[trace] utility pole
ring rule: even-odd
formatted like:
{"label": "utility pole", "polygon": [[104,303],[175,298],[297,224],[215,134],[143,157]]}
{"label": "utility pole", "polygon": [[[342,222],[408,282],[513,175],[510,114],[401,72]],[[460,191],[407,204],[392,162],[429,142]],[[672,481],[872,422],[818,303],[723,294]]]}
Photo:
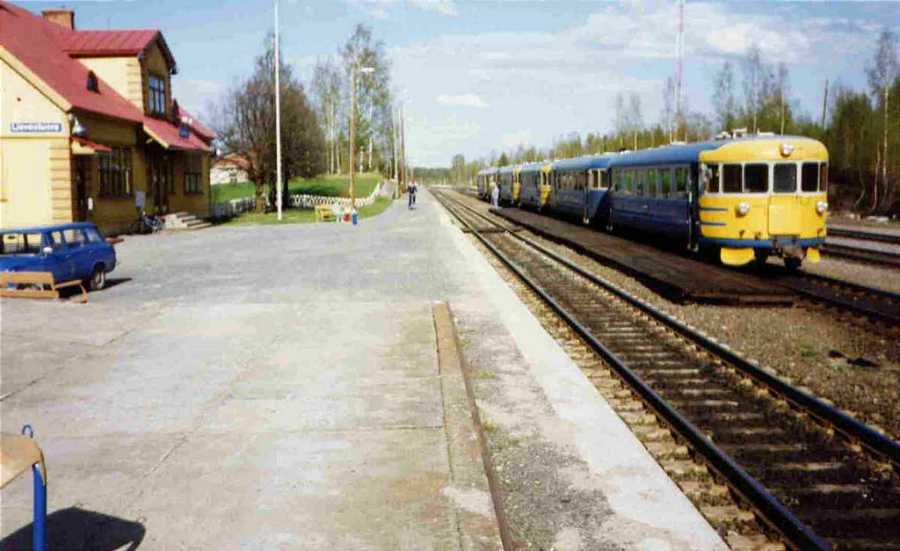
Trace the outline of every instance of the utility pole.
{"label": "utility pole", "polygon": [[277,220],[282,221],[282,175],[281,142],[280,113],[280,72],[279,35],[278,12],[278,0],[275,0],[274,10],[275,16],[275,45],[274,50],[275,54],[275,91],[276,125],[276,152],[277,176],[276,180],[277,194],[276,204],[277,208]]}
{"label": "utility pole", "polygon": [[398,184],[398,191],[400,196],[402,196],[402,191],[405,187],[405,183],[407,175],[406,172],[405,143],[405,115],[403,106],[401,103],[400,112],[400,126],[399,130],[400,136],[400,169],[399,173],[400,177]]}
{"label": "utility pole", "polygon": [[682,110],[682,80],[684,32],[683,18],[684,0],[678,0],[679,20],[679,24],[677,38],[677,53],[676,76],[676,97],[675,105],[676,111],[675,140],[678,141],[678,127],[682,122],[683,117]]}
{"label": "utility pole", "polygon": [[823,105],[821,123],[821,127],[823,131],[825,131],[826,117],[827,104],[828,92],[828,80],[826,77],[825,82]]}
{"label": "utility pole", "polygon": [[356,191],[356,169],[355,165],[356,131],[357,105],[357,73],[361,72],[365,74],[374,72],[374,69],[370,67],[360,67],[354,64],[352,72],[352,92],[350,130],[350,154],[349,158],[350,168],[350,185],[351,209],[355,209]]}

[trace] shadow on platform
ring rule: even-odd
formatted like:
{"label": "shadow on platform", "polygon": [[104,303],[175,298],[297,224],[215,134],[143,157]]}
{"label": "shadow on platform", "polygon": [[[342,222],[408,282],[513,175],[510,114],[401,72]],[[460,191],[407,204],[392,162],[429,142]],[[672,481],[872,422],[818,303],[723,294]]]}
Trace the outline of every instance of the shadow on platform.
{"label": "shadow on platform", "polygon": [[[46,533],[47,539],[47,549],[64,549],[74,551],[110,551],[115,550],[132,551],[138,548],[143,540],[146,532],[145,527],[139,523],[95,512],[72,507],[54,512],[47,517]],[[28,524],[0,541],[0,551],[30,551],[32,547],[32,524]]]}

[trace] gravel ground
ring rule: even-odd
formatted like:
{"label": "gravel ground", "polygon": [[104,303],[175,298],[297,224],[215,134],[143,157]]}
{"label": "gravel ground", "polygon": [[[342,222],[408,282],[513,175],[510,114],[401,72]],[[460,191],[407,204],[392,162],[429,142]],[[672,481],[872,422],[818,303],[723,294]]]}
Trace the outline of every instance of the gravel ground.
{"label": "gravel ground", "polygon": [[[818,396],[827,399],[864,422],[881,428],[895,440],[900,439],[900,349],[897,331],[872,326],[867,322],[839,315],[829,308],[816,311],[801,307],[735,307],[689,304],[683,305],[669,302],[634,279],[567,248],[523,230],[522,234],[587,267],[594,273],[625,289],[708,334],[793,381],[795,385],[805,386]],[[803,270],[900,293],[900,275],[897,270],[832,259],[824,259],[818,264],[804,263]],[[487,210],[488,206],[472,199],[468,204]],[[875,365],[861,368],[859,359]]]}
{"label": "gravel ground", "polygon": [[[802,269],[807,272],[870,286],[900,294],[900,270],[868,264],[843,260],[831,257],[823,256],[821,262],[815,264],[808,262],[804,262]],[[775,264],[781,262],[776,259],[769,259],[769,262]]]}
{"label": "gravel ground", "polygon": [[[533,235],[527,236],[586,267],[591,271],[727,344],[746,356],[774,369],[782,376],[793,379],[794,384],[807,387],[817,395],[832,401],[840,408],[852,412],[864,422],[880,426],[896,440],[900,434],[900,351],[896,332],[878,329],[865,322],[853,321],[837,316],[830,310],[813,311],[799,307],[733,307],[689,304],[681,305],[667,301],[635,280],[567,248]],[[860,358],[875,363],[876,367],[857,367],[849,362]]]}

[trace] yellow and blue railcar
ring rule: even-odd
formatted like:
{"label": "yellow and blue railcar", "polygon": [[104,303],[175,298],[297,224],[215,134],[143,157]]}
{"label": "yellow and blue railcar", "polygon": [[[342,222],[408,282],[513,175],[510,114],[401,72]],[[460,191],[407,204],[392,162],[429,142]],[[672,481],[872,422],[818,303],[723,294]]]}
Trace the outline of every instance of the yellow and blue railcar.
{"label": "yellow and blue railcar", "polygon": [[489,201],[491,200],[491,194],[493,186],[496,185],[496,180],[498,169],[494,167],[489,167],[479,171],[476,176],[477,192],[478,196],[484,200]]}
{"label": "yellow and blue railcar", "polygon": [[518,203],[520,207],[525,207],[540,211],[547,209],[549,205],[551,193],[550,176],[552,165],[551,161],[543,161],[523,165],[519,171],[520,189]]}
{"label": "yellow and blue railcar", "polygon": [[517,203],[520,192],[519,179],[521,171],[521,165],[511,165],[502,167],[498,170],[497,177],[498,184],[500,188],[499,200],[500,204],[505,204],[509,205]]}
{"label": "yellow and blue railcar", "polygon": [[692,248],[715,250],[723,264],[739,266],[756,259],[762,263],[771,255],[781,256],[788,268],[797,268],[805,257],[814,262],[819,260],[819,248],[825,241],[826,198],[828,154],[823,144],[813,139],[791,136],[756,136],[670,146],[623,154],[611,160],[614,188],[609,226],[624,226],[660,234],[684,241]]}

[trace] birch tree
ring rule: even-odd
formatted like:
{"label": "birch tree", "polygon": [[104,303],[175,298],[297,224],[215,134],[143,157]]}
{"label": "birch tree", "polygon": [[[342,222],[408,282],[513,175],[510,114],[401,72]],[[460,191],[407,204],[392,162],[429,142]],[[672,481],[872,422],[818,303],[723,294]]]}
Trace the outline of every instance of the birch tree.
{"label": "birch tree", "polygon": [[[876,102],[880,104],[883,115],[882,141],[873,186],[872,210],[875,210],[884,199],[894,194],[888,179],[889,155],[889,111],[890,89],[898,73],[897,44],[897,37],[890,29],[884,29],[879,36],[875,56],[867,71],[869,85]],[[879,170],[884,187],[883,197],[879,200]]]}

